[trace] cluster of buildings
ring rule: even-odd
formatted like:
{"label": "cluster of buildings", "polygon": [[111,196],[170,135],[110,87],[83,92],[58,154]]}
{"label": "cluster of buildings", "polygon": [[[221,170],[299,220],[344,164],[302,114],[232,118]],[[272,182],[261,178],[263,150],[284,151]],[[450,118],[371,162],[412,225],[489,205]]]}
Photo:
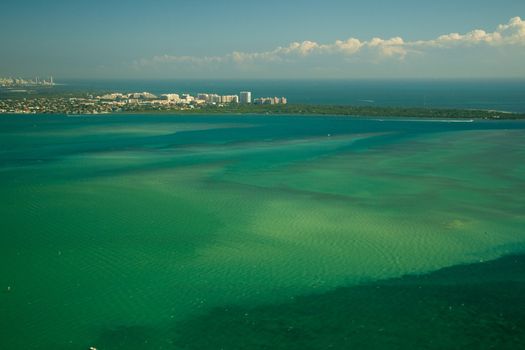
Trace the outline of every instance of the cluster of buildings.
{"label": "cluster of buildings", "polygon": [[258,98],[252,101],[252,94],[248,91],[241,91],[239,95],[221,95],[213,93],[199,93],[194,96],[190,94],[178,94],[174,93],[162,94],[158,96],[148,92],[132,93],[125,94],[121,93],[111,93],[96,97],[99,101],[113,102],[118,105],[129,104],[158,105],[185,105],[189,106],[210,105],[243,104],[286,104],[288,100],[284,97],[274,97]]}
{"label": "cluster of buildings", "polygon": [[111,93],[99,96],[93,97],[91,96],[92,99],[103,101],[130,102],[138,102],[142,100],[154,100],[159,98],[157,96],[148,92],[137,92],[135,93],[130,93],[126,94],[120,93]]}
{"label": "cluster of buildings", "polygon": [[16,98],[0,99],[0,114],[46,114],[50,113],[55,114],[94,114],[111,113],[119,111],[112,106],[90,98],[62,97],[51,96],[49,97],[23,98]]}
{"label": "cluster of buildings", "polygon": [[215,94],[213,94],[201,93],[197,95],[197,101],[204,101],[204,103],[213,103],[217,104],[222,103],[222,104],[235,103],[239,103],[239,96],[237,95],[226,95],[222,96]]}
{"label": "cluster of buildings", "polygon": [[94,98],[106,103],[113,102],[119,104],[140,104],[149,105],[153,104],[162,105],[192,105],[215,104],[220,104],[239,103],[239,97],[236,95],[227,95],[223,96],[215,94],[210,94],[200,93],[195,96],[188,94],[180,94],[173,93],[157,95],[147,92],[140,92],[138,93],[130,93],[126,94],[120,93],[111,93],[96,97]]}
{"label": "cluster of buildings", "polygon": [[238,105],[271,104],[287,104],[286,98],[260,98],[253,100],[251,92],[243,91],[236,95],[221,95],[213,93],[200,93],[195,95],[170,93],[158,95],[147,92],[124,93],[116,92],[95,96],[90,94],[81,96],[62,95],[46,96],[42,95],[29,98],[0,98],[0,113],[11,113],[34,114],[48,113],[69,114],[94,114],[124,112],[157,111],[179,111],[196,110],[208,108],[221,108],[225,106]]}
{"label": "cluster of buildings", "polygon": [[269,104],[273,105],[276,104],[287,104],[287,99],[284,97],[278,98],[280,97],[261,97],[263,98],[258,98],[254,100],[254,104],[258,104],[262,105]]}
{"label": "cluster of buildings", "polygon": [[55,85],[52,75],[48,80],[42,79],[42,80],[38,77],[32,80],[28,80],[21,78],[10,78],[12,77],[6,78],[0,77],[0,87],[17,87],[40,86],[53,86]]}

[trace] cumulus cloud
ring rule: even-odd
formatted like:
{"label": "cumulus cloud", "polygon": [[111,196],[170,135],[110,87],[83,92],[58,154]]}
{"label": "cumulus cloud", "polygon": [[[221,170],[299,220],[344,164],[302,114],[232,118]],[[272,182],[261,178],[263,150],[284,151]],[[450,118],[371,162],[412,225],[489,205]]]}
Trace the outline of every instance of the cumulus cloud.
{"label": "cumulus cloud", "polygon": [[380,56],[387,57],[395,57],[404,58],[408,53],[408,49],[405,44],[404,40],[400,37],[395,37],[390,39],[385,40],[380,38],[374,38],[369,42],[365,44],[370,48],[377,49]]}
{"label": "cumulus cloud", "polygon": [[514,17],[506,24],[500,24],[494,32],[489,32],[479,29],[474,30],[464,34],[455,33],[439,36],[437,39],[425,41],[419,41],[409,44],[412,46],[427,46],[443,48],[462,46],[470,46],[484,44],[494,46],[517,45],[525,45],[525,21],[518,17]]}
{"label": "cumulus cloud", "polygon": [[351,38],[344,40],[337,40],[332,43],[324,44],[313,41],[292,42],[288,46],[278,47],[270,51],[256,52],[234,52],[221,56],[190,56],[162,55],[133,62],[136,67],[154,66],[161,64],[187,64],[199,66],[206,65],[210,66],[230,63],[240,66],[247,64],[287,62],[295,62],[318,56],[353,57],[369,60],[393,59],[398,60],[404,60],[407,56],[417,53],[424,53],[425,49],[431,48],[444,49],[479,46],[484,45],[491,47],[518,46],[525,46],[525,21],[518,17],[513,17],[508,23],[499,25],[494,32],[477,29],[464,34],[454,33],[446,34],[430,40],[406,41],[400,37],[394,37],[389,39],[375,38],[368,40],[362,40],[355,38]]}

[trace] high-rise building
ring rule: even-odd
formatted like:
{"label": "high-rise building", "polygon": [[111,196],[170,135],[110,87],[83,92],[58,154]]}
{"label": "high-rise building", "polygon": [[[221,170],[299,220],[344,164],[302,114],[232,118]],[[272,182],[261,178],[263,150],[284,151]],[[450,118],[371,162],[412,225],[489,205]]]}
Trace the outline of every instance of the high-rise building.
{"label": "high-rise building", "polygon": [[264,105],[271,104],[269,105],[280,104],[285,104],[287,103],[287,99],[284,97],[280,98],[276,97],[260,97],[262,98],[257,98],[254,100],[254,104],[260,105]]}
{"label": "high-rise building", "polygon": [[251,97],[251,92],[245,91],[241,91],[240,94],[240,103],[243,104],[249,104],[252,102]]}
{"label": "high-rise building", "polygon": [[210,102],[213,103],[221,103],[221,96],[220,96],[216,94],[211,94],[209,98],[210,98]]}
{"label": "high-rise building", "polygon": [[177,102],[181,99],[180,98],[178,94],[175,94],[171,93],[173,94],[165,94],[161,95],[161,99],[166,100],[172,102]]}
{"label": "high-rise building", "polygon": [[200,93],[197,95],[197,99],[202,100],[206,102],[209,102],[209,94],[207,93]]}
{"label": "high-rise building", "polygon": [[238,103],[239,101],[239,97],[236,95],[223,95],[225,96],[221,96],[221,102],[224,103]]}

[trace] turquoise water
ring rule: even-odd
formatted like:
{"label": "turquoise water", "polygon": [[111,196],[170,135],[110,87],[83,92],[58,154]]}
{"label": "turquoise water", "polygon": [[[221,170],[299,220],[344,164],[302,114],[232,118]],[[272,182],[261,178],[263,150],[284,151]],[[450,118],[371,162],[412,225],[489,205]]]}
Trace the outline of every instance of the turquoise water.
{"label": "turquoise water", "polygon": [[[4,116],[0,118],[0,211],[3,223],[0,238],[0,310],[1,347],[8,349],[75,349],[96,346],[100,349],[128,349],[227,348],[271,348],[272,339],[280,339],[283,348],[329,348],[328,338],[339,339],[337,343],[367,348],[393,347],[406,348],[421,344],[417,334],[438,336],[449,321],[466,329],[445,336],[458,344],[475,341],[477,335],[490,334],[496,345],[511,347],[523,341],[524,320],[509,310],[506,299],[519,311],[524,302],[508,288],[523,288],[523,280],[516,277],[523,271],[523,258],[498,263],[486,263],[501,256],[523,252],[525,245],[525,122],[486,122],[392,121],[339,117],[263,117],[122,115],[98,117],[30,116]],[[442,305],[457,307],[457,292],[472,309],[452,320],[442,316]],[[376,341],[364,342],[372,328],[385,329],[385,323],[418,329],[411,333],[392,326],[387,337],[375,332]],[[396,306],[416,298],[423,300],[421,318],[415,306],[409,318]],[[389,299],[390,292],[370,294],[367,290],[395,284],[395,298]],[[414,291],[421,278],[445,287]],[[469,276],[477,270],[480,280],[462,287],[458,280]],[[467,328],[483,314],[484,327]],[[346,320],[358,328],[335,327]],[[506,297],[483,299],[485,292]],[[344,300],[342,314],[335,311],[340,300]],[[472,268],[451,267],[472,264]],[[436,322],[424,322],[434,315]]]}

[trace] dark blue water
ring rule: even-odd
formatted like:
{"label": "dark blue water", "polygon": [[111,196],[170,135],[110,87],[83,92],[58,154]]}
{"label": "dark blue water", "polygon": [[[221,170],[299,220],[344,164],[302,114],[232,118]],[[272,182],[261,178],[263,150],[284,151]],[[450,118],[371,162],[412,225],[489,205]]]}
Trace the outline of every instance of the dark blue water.
{"label": "dark blue water", "polygon": [[104,80],[79,80],[61,81],[67,85],[55,88],[59,90],[92,91],[117,91],[121,92],[144,91],[155,93],[190,93],[209,92],[221,94],[236,94],[244,90],[252,91],[253,97],[276,96],[286,96],[291,103],[391,106],[457,108],[468,109],[488,109],[517,112],[525,112],[525,80],[478,80]]}

